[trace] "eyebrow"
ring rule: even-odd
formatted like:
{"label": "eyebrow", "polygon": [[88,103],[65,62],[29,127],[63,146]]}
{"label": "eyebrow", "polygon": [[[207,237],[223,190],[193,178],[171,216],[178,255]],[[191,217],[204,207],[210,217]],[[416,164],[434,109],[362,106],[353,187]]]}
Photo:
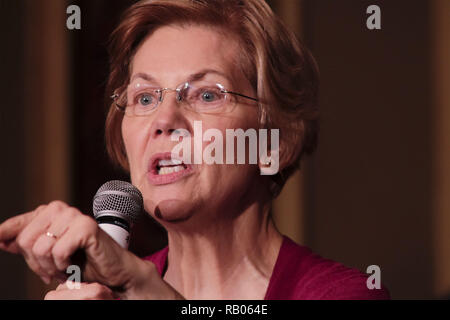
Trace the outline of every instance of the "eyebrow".
{"label": "eyebrow", "polygon": [[156,81],[150,74],[144,73],[136,73],[131,77],[130,82],[134,81],[135,79],[140,78],[147,81]]}
{"label": "eyebrow", "polygon": [[[220,76],[231,82],[229,77],[224,73],[220,71],[212,69],[204,69],[200,71],[190,75],[189,76],[186,81],[188,82],[203,79],[206,75],[211,74],[215,74]],[[147,81],[152,82],[158,83],[155,78],[151,75],[146,73],[140,73],[142,72],[138,73],[137,73],[131,77],[130,82],[130,83],[135,80],[135,79],[140,78]]]}

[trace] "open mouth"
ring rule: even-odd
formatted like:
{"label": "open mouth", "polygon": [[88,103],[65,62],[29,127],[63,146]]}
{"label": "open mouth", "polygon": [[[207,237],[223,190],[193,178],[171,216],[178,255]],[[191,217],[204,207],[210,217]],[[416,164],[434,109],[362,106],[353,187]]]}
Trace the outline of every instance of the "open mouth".
{"label": "open mouth", "polygon": [[156,165],[156,173],[159,175],[165,175],[173,173],[182,171],[187,169],[187,167],[182,161],[174,159],[171,159],[167,160],[159,160]]}
{"label": "open mouth", "polygon": [[193,167],[189,164],[185,164],[182,160],[178,159],[173,159],[171,152],[161,153],[153,155],[150,161],[150,166],[148,175],[151,183],[155,185],[168,184],[179,180],[188,175],[193,171]]}

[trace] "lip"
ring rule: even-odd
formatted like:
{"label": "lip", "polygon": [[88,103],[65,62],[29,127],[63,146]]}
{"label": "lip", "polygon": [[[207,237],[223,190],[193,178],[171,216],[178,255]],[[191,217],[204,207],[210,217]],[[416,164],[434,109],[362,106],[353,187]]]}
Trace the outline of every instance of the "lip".
{"label": "lip", "polygon": [[169,159],[178,160],[183,160],[176,157],[172,157],[172,152],[165,152],[163,153],[159,153],[155,154],[150,158],[148,170],[148,176],[149,182],[153,185],[163,185],[173,183],[191,174],[194,170],[192,165],[183,163],[186,169],[178,172],[174,172],[169,174],[161,175],[158,174],[157,165],[160,160],[171,160]]}

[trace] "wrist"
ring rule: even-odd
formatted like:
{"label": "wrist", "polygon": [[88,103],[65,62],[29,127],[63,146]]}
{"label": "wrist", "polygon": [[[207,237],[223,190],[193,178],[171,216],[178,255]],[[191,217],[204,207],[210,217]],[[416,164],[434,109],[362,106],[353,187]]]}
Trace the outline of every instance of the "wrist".
{"label": "wrist", "polygon": [[128,282],[124,286],[124,291],[119,295],[121,299],[128,300],[177,300],[184,299],[181,295],[166,282],[161,277],[155,265],[151,262],[140,259],[135,259],[133,267],[129,270],[133,270],[133,274]]}

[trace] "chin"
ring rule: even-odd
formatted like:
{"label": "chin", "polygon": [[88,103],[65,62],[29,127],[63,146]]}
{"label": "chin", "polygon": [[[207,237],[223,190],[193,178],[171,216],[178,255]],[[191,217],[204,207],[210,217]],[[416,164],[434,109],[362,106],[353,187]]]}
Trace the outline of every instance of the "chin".
{"label": "chin", "polygon": [[146,211],[154,218],[160,223],[164,224],[164,222],[175,223],[183,222],[189,220],[192,216],[195,211],[196,211],[191,201],[180,199],[166,199],[146,205]]}

